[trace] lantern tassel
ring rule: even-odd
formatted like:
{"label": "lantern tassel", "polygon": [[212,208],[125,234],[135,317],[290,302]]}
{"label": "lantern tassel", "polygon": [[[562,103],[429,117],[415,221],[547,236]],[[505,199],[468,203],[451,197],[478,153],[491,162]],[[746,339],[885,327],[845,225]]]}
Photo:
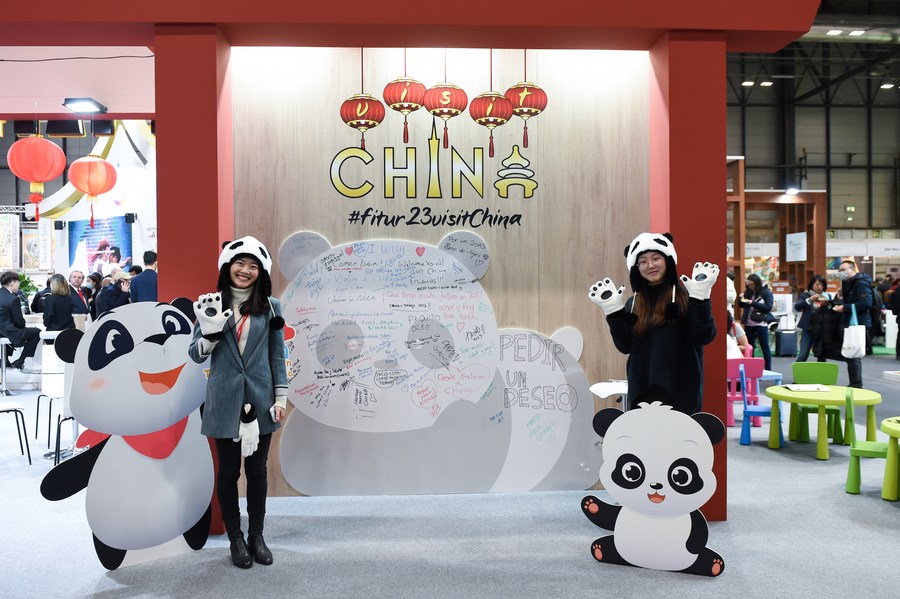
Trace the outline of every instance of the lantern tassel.
{"label": "lantern tassel", "polygon": [[90,226],[93,230],[94,226],[94,215],[93,202],[89,202],[90,204]]}
{"label": "lantern tassel", "polygon": [[494,141],[493,137],[492,132],[492,130],[490,134],[489,149],[489,157],[493,158],[494,156]]}
{"label": "lantern tassel", "polygon": [[35,204],[35,221],[38,222],[40,218],[39,207],[39,205]]}
{"label": "lantern tassel", "polygon": [[364,133],[362,133],[361,138],[361,149],[364,150],[365,150],[365,140]]}
{"label": "lantern tassel", "polygon": [[524,127],[523,140],[523,146],[524,148],[528,148],[528,135],[527,120]]}
{"label": "lantern tassel", "polygon": [[444,149],[448,149],[449,145],[449,137],[447,125],[447,124],[446,120],[444,124],[443,135],[443,147]]}
{"label": "lantern tassel", "polygon": [[404,144],[407,144],[409,140],[408,131],[408,126],[407,119],[406,115],[404,115],[404,119],[403,140]]}

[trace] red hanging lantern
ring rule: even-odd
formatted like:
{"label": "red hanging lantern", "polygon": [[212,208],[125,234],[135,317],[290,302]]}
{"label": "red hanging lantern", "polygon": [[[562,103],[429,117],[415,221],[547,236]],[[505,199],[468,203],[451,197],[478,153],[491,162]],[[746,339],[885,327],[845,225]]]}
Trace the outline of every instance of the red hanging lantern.
{"label": "red hanging lantern", "polygon": [[362,134],[361,141],[361,149],[365,150],[365,132],[379,125],[385,117],[385,107],[379,100],[368,94],[360,93],[349,98],[342,103],[340,113],[342,120],[349,126],[358,130]]}
{"label": "red hanging lantern", "polygon": [[76,189],[86,194],[91,213],[90,226],[94,228],[94,216],[93,207],[97,200],[96,196],[100,195],[109,191],[114,187],[117,177],[115,166],[98,156],[92,154],[74,161],[69,167],[68,176],[70,181]]}
{"label": "red hanging lantern", "polygon": [[462,89],[451,83],[442,82],[425,91],[424,104],[425,108],[433,115],[439,117],[444,121],[443,140],[443,146],[446,150],[449,146],[449,139],[447,121],[463,112],[468,104],[468,99],[466,94]]}
{"label": "red hanging lantern", "polygon": [[513,105],[505,96],[493,91],[488,91],[474,98],[469,108],[469,114],[477,124],[487,127],[490,133],[489,156],[494,157],[493,129],[506,123],[513,116]]}
{"label": "red hanging lantern", "polygon": [[414,79],[407,77],[401,77],[387,84],[384,89],[383,96],[386,104],[393,110],[400,112],[404,118],[403,142],[408,144],[408,131],[407,116],[423,106],[426,90],[425,85]]}
{"label": "red hanging lantern", "polygon": [[546,108],[548,100],[545,92],[538,86],[529,82],[520,82],[508,89],[505,94],[506,98],[509,99],[513,107],[513,114],[523,119],[525,123],[523,135],[523,147],[528,148],[528,135],[527,122],[529,118],[539,115]]}
{"label": "red hanging lantern", "polygon": [[66,163],[66,156],[59,146],[39,135],[21,139],[12,144],[7,155],[7,159],[10,169],[16,177],[30,182],[30,192],[29,201],[35,205],[35,221],[39,220],[39,205],[44,195],[44,183],[60,176],[65,169]]}

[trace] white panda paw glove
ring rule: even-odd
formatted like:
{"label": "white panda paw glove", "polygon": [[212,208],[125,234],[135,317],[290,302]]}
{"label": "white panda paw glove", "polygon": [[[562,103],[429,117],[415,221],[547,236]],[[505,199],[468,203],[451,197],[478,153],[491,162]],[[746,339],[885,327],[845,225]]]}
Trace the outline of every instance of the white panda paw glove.
{"label": "white panda paw glove", "polygon": [[241,456],[248,457],[257,450],[259,442],[259,426],[257,421],[255,408],[249,404],[245,404],[241,411],[239,430],[239,436],[232,440],[241,443]]}
{"label": "white panda paw glove", "polygon": [[202,336],[206,339],[212,341],[217,340],[222,337],[224,328],[232,313],[231,309],[222,309],[221,293],[209,293],[200,296],[194,306],[195,313],[200,327]]}
{"label": "white panda paw glove", "polygon": [[615,283],[608,277],[590,287],[589,294],[589,299],[602,308],[604,312],[607,316],[623,309],[625,305],[624,286],[616,287]]}
{"label": "white panda paw glove", "polygon": [[688,278],[685,274],[681,276],[681,281],[685,286],[690,297],[699,300],[706,300],[710,299],[711,291],[713,285],[716,281],[719,273],[719,267],[715,264],[707,262],[696,262],[693,268],[692,277]]}

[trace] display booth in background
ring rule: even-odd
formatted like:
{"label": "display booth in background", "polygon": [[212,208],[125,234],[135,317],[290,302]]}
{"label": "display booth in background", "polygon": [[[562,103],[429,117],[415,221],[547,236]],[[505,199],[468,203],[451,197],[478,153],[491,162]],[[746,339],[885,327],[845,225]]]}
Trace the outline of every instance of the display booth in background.
{"label": "display booth in background", "polygon": [[[621,251],[637,230],[671,231],[678,242],[682,266],[701,260],[725,262],[725,89],[725,51],[776,51],[809,29],[818,3],[810,0],[785,4],[771,0],[748,4],[708,0],[688,6],[653,0],[593,8],[571,0],[535,7],[514,15],[489,15],[471,1],[455,7],[424,5],[411,12],[373,12],[363,3],[300,5],[271,0],[243,6],[200,0],[186,16],[181,2],[163,0],[150,6],[74,7],[52,0],[42,6],[17,5],[4,12],[0,33],[6,42],[29,46],[28,26],[77,20],[79,27],[53,29],[56,43],[83,43],[85,39],[152,46],[156,65],[156,127],[158,138],[159,252],[173,257],[191,240],[191,268],[162,271],[159,297],[195,296],[210,289],[199,268],[208,263],[213,271],[221,242],[251,232],[273,248],[282,241],[278,227],[310,228],[294,221],[297,202],[305,202],[303,187],[320,183],[306,180],[274,197],[242,186],[237,136],[246,125],[236,118],[241,91],[232,59],[232,47],[295,46],[343,48],[514,48],[624,50],[648,52],[646,111],[633,117],[647,122],[647,147],[640,172],[609,148],[620,141],[586,140],[585,129],[604,135],[618,123],[610,123],[602,132],[582,119],[602,119],[603,108],[583,98],[585,108],[569,116],[570,136],[560,136],[557,151],[538,166],[541,173],[571,174],[564,192],[579,200],[577,214],[560,210],[536,217],[536,242],[521,238],[522,246],[543,249],[548,237],[569,248],[571,260],[550,262],[540,253],[523,253],[499,269],[497,314],[514,313],[513,302],[526,301],[544,332],[559,315],[580,308],[567,283],[558,288],[552,281],[585,279],[585,291],[595,273],[623,277]],[[310,129],[295,130],[276,123],[260,134],[273,142],[283,136],[315,149],[300,154],[302,162],[333,151],[342,122],[332,127],[323,122]],[[596,327],[585,327],[586,339],[585,370],[592,381],[622,373],[624,362]],[[716,448],[715,469],[720,485],[706,512],[710,519],[725,518],[725,446]],[[342,99],[370,89],[358,84],[354,73],[323,73],[323,82],[339,84],[334,93]],[[724,418],[724,378],[707,374],[704,387],[709,410]],[[269,176],[276,181],[299,166],[273,151],[260,161]],[[724,373],[724,341],[717,339],[706,352],[705,372]],[[517,264],[537,262],[545,271],[540,283],[516,277]],[[491,88],[490,65],[476,58],[480,79],[475,94]],[[575,171],[566,158],[594,154],[589,171]],[[627,181],[621,197],[606,187],[626,174],[647,180]],[[600,249],[582,263],[573,262],[598,237]],[[278,80],[291,79],[297,64],[272,72]],[[558,191],[549,186],[538,206],[548,206]],[[278,14],[278,26],[261,23],[258,15]],[[572,73],[573,81],[594,79],[595,72]],[[714,289],[713,302],[724,303],[724,290]],[[347,210],[328,205],[336,219]],[[401,65],[390,65],[391,77],[401,74]],[[330,240],[336,245],[353,240],[340,236]],[[547,143],[546,124],[541,123],[541,138]],[[589,273],[576,269],[590,263]]]}

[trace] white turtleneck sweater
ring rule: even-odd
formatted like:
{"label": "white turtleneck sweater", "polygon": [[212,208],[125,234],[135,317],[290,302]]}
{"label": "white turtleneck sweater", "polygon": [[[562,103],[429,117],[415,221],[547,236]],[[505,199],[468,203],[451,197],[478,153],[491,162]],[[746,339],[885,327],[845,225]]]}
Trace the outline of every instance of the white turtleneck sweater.
{"label": "white turtleneck sweater", "polygon": [[[243,289],[238,288],[231,286],[230,291],[232,299],[232,303],[231,307],[236,324],[236,330],[241,329],[241,334],[238,340],[238,346],[239,352],[242,356],[250,333],[251,321],[249,317],[245,318],[240,314],[240,307],[244,302],[248,300],[253,290],[253,286]],[[211,354],[219,340],[212,341],[201,338],[200,348],[202,353],[207,355]],[[285,410],[287,401],[286,395],[278,394],[280,390],[277,390],[275,398],[275,405]],[[243,318],[243,325],[241,322]]]}

